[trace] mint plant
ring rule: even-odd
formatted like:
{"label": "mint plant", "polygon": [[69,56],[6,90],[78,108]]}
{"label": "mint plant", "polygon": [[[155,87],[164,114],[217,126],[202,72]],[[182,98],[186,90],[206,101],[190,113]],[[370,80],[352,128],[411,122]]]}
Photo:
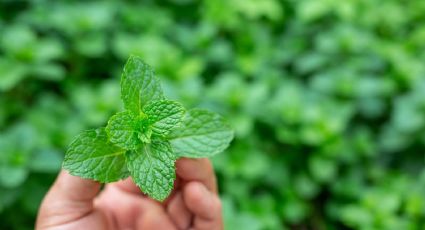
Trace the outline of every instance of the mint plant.
{"label": "mint plant", "polygon": [[199,158],[212,156],[225,150],[233,138],[233,132],[220,115],[201,109],[193,109],[186,111],[184,107],[179,103],[165,98],[159,81],[156,77],[152,68],[146,64],[138,56],[131,56],[125,65],[121,78],[121,98],[124,104],[125,111],[120,112],[110,118],[106,127],[84,131],[73,140],[66,152],[63,167],[73,175],[105,183],[117,181],[131,176],[144,193],[156,200],[163,201],[172,191],[175,178],[175,161],[180,157]]}

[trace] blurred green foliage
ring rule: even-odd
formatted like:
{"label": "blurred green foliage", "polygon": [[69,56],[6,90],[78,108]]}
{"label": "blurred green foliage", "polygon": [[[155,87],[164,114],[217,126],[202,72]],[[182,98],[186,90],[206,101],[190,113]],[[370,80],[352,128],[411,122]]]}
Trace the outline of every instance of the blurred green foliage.
{"label": "blurred green foliage", "polygon": [[425,1],[375,0],[223,0],[198,1],[192,0],[144,1],[93,1],[1,0],[0,8],[0,229],[32,229],[39,203],[58,172],[64,151],[71,138],[82,130],[103,125],[107,118],[120,109],[119,84],[120,71],[129,54],[140,55],[152,66],[163,80],[167,96],[184,102],[187,107],[201,106],[219,112],[228,118],[236,131],[236,138],[229,150],[213,159],[219,180],[227,229],[396,229],[425,229],[425,174],[424,161],[425,139]]}

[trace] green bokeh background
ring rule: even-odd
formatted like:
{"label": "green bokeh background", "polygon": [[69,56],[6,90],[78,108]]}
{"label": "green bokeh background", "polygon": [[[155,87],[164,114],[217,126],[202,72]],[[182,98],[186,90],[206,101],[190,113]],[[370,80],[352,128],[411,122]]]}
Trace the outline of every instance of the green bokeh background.
{"label": "green bokeh background", "polygon": [[258,230],[263,229],[381,229],[408,230],[425,229],[425,0],[240,0],[94,1],[0,0],[0,229],[32,229],[40,201],[59,170],[64,151],[74,136],[83,130],[104,125],[108,118],[122,107],[119,94],[119,78],[124,63],[130,54],[138,55],[155,68],[168,97],[182,101],[186,107],[202,107],[221,113],[236,130],[235,140],[226,152],[213,158],[222,197],[226,229]]}

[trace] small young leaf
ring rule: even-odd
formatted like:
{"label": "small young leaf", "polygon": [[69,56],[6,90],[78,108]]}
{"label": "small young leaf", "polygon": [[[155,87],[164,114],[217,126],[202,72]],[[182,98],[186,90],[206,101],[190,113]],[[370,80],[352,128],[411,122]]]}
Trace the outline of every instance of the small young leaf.
{"label": "small young leaf", "polygon": [[182,125],[172,131],[168,137],[170,141],[176,156],[183,157],[199,158],[204,157],[209,157],[221,152],[226,149],[233,138],[233,131],[225,122],[221,116],[215,113],[200,109],[194,109],[188,111],[182,122]]}
{"label": "small young leaf", "polygon": [[172,191],[175,177],[175,168],[174,164],[176,159],[173,153],[169,142],[161,141],[154,141],[150,144],[146,144],[138,150],[130,151],[126,154],[127,162],[127,166],[135,183],[142,189],[142,191],[154,199],[161,201],[168,197],[171,192]]}
{"label": "small young leaf", "polygon": [[138,116],[128,111],[123,111],[125,112],[120,112],[111,117],[107,124],[106,131],[109,137],[110,142],[122,148],[129,150],[136,149],[141,144],[139,139],[137,130],[138,124]]}
{"label": "small young leaf", "polygon": [[154,75],[153,69],[142,61],[139,57],[135,56],[131,56],[125,65],[121,79],[121,97],[123,101],[125,109],[137,114],[140,112],[142,107],[150,101],[159,100],[164,98],[162,89],[158,80]]}
{"label": "small young leaf", "polygon": [[175,127],[180,123],[183,117],[185,110],[183,106],[179,103],[174,101],[166,100],[162,100],[160,101],[154,101],[146,105],[143,109],[144,113],[148,116],[149,123],[152,127],[153,134],[160,136],[165,136]]}
{"label": "small young leaf", "polygon": [[125,155],[125,150],[115,146],[108,142],[106,133],[102,127],[96,130],[89,130],[85,131],[75,138],[73,142],[70,144],[63,163],[63,168],[69,171],[73,175],[88,179],[92,179],[103,183],[116,181],[128,177],[129,173],[126,167],[124,153]]}

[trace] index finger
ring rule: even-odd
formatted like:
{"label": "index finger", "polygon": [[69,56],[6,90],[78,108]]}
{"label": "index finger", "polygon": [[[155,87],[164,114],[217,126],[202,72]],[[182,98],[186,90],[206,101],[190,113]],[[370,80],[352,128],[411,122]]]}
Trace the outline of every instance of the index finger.
{"label": "index finger", "polygon": [[184,158],[180,158],[176,163],[176,171],[177,175],[185,181],[198,181],[204,184],[207,188],[209,190],[215,193],[217,193],[216,177],[215,176],[213,167],[209,159],[205,158],[194,159]]}

